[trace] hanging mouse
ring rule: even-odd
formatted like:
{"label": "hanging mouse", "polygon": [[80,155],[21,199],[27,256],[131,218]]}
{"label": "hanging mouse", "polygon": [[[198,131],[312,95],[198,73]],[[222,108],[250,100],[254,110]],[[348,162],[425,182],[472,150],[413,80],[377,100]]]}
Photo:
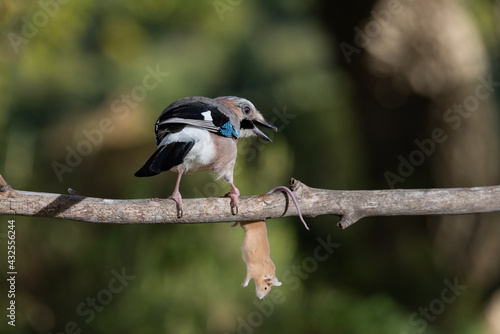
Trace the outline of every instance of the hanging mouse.
{"label": "hanging mouse", "polygon": [[[250,280],[254,280],[256,288],[256,295],[260,300],[267,295],[273,286],[280,286],[283,284],[277,280],[275,273],[275,266],[270,257],[270,249],[267,232],[266,222],[262,219],[261,221],[245,222],[237,222],[231,226],[241,225],[245,232],[245,236],[242,248],[242,257],[247,267],[247,274],[245,280],[242,284],[243,288],[248,285]],[[300,218],[306,229],[310,230],[303,218],[296,199],[291,190],[285,187],[277,187],[270,190],[267,195],[277,191],[284,191],[290,196],[296,208]]]}
{"label": "hanging mouse", "polygon": [[254,280],[256,288],[256,295],[260,300],[267,295],[273,286],[279,286],[283,283],[279,282],[275,274],[275,266],[270,257],[270,249],[265,221],[256,221],[254,222],[239,222],[245,232],[245,236],[242,248],[242,257],[247,267],[247,274],[242,286],[246,287],[250,280]]}

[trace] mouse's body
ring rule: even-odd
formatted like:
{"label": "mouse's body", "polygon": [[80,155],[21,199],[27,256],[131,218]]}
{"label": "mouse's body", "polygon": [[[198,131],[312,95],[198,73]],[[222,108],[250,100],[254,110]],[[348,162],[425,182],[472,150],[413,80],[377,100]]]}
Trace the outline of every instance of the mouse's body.
{"label": "mouse's body", "polygon": [[242,249],[242,257],[247,266],[247,274],[245,280],[242,284],[243,288],[247,286],[250,280],[254,280],[256,287],[256,295],[260,300],[268,294],[272,286],[279,286],[283,283],[279,282],[275,274],[275,266],[270,257],[270,248],[267,234],[267,230],[265,221],[257,221],[255,222],[241,222],[240,224],[245,232],[245,236]]}

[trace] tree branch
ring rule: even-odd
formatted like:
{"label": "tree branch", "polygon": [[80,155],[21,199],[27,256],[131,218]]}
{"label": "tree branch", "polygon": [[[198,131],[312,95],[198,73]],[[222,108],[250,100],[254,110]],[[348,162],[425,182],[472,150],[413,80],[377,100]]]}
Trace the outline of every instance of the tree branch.
{"label": "tree branch", "polygon": [[[177,218],[176,204],[173,200],[156,198],[150,199],[121,200],[96,198],[81,196],[75,191],[69,188],[70,195],[34,192],[13,190],[0,175],[0,214],[54,218],[96,223],[131,224],[149,224],[154,223],[175,224],[254,221],[282,217],[297,216],[298,212],[286,193],[277,193],[244,197],[239,199],[239,214],[233,215],[230,209],[230,199],[217,197],[190,199],[183,200],[184,214],[182,218]],[[313,217],[320,215],[334,215],[342,217],[338,226],[346,228],[362,218],[370,216],[428,215],[468,214],[500,211],[500,186],[465,188],[407,190],[343,191],[311,188],[292,178],[290,186],[304,216]]]}

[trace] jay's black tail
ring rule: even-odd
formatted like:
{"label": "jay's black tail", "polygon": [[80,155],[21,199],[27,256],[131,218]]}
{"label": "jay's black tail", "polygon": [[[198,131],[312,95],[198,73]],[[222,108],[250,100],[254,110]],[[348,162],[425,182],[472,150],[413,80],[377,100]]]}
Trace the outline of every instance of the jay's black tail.
{"label": "jay's black tail", "polygon": [[142,168],[135,173],[135,177],[142,177],[153,176],[165,171],[167,171],[176,166],[182,164],[185,157],[192,148],[195,142],[173,142],[159,147]]}

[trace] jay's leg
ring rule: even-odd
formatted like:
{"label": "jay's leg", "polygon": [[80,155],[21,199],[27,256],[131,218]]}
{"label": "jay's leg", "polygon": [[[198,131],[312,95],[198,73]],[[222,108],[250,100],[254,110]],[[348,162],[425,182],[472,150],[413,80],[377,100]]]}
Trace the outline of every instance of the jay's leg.
{"label": "jay's leg", "polygon": [[231,199],[231,211],[233,215],[236,215],[238,212],[238,200],[240,193],[239,191],[231,181],[230,183],[231,187],[231,191],[227,194]]}
{"label": "jay's leg", "polygon": [[180,182],[182,175],[182,171],[179,171],[176,183],[174,190],[172,194],[169,198],[174,200],[176,202],[177,206],[177,216],[178,218],[182,218],[183,214],[182,203],[182,199],[181,195],[179,191]]}

